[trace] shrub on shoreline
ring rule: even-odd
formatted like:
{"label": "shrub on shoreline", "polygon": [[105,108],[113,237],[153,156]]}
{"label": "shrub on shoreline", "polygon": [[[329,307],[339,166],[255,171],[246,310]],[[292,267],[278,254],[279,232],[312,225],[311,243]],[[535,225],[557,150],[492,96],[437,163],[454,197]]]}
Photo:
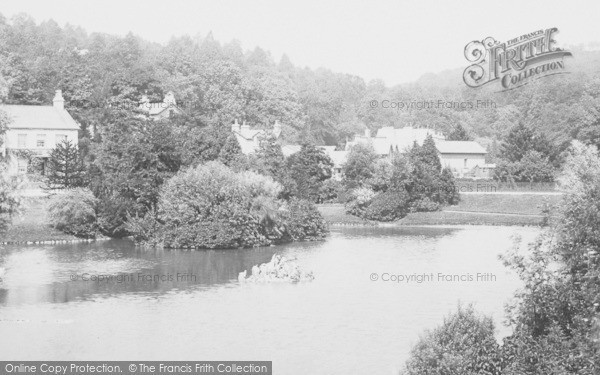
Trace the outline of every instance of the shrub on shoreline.
{"label": "shrub on shoreline", "polygon": [[328,228],[325,221],[312,202],[295,198],[292,198],[283,208],[282,220],[284,224],[286,236],[295,241],[307,241],[323,239],[328,234]]}
{"label": "shrub on shoreline", "polygon": [[407,155],[396,155],[392,161],[382,160],[376,161],[369,157],[368,149],[357,148],[357,166],[351,164],[352,178],[346,181],[347,186],[359,186],[351,191],[346,207],[347,213],[369,220],[382,221],[391,221],[403,218],[410,212],[423,212],[439,210],[443,205],[453,205],[458,203],[460,199],[451,170],[447,168],[442,168],[433,138],[429,135],[420,147],[416,142]]}
{"label": "shrub on shoreline", "polygon": [[149,212],[143,217],[129,218],[128,230],[134,233],[135,240],[151,245],[160,245],[171,248],[229,248],[263,246],[285,241],[318,239],[323,238],[326,232],[326,227],[322,217],[313,205],[303,200],[293,199],[286,204],[278,199],[282,186],[269,177],[248,171],[237,173],[219,162],[211,162],[178,173],[161,187],[157,212]]}
{"label": "shrub on shoreline", "polygon": [[98,201],[89,189],[81,188],[69,189],[63,194],[57,195],[49,206],[48,210],[50,223],[55,228],[65,233],[75,235],[73,236],[84,238],[95,238],[98,233],[97,213],[98,205]]}

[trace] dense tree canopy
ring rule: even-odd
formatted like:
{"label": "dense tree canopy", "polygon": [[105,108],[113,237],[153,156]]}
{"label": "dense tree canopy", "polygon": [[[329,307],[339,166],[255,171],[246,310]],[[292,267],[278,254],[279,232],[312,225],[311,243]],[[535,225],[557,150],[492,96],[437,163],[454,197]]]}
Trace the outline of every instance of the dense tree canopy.
{"label": "dense tree canopy", "polygon": [[[556,145],[564,144],[574,137],[593,143],[597,132],[600,103],[600,78],[598,64],[588,63],[597,59],[600,52],[574,49],[577,59],[569,62],[570,75],[554,76],[506,93],[497,93],[490,89],[470,90],[462,84],[460,69],[437,75],[430,74],[411,84],[388,87],[381,81],[366,82],[358,77],[321,69],[313,70],[294,66],[286,56],[277,63],[267,51],[258,48],[245,52],[237,42],[220,43],[210,34],[203,38],[185,36],[172,39],[164,45],[147,42],[132,34],[121,37],[99,33],[89,33],[78,27],[60,26],[52,20],[36,24],[31,17],[21,14],[8,20],[0,16],[0,97],[5,96],[8,103],[27,104],[50,104],[55,89],[62,89],[70,112],[85,126],[104,126],[98,119],[98,108],[135,108],[143,94],[153,101],[160,101],[168,90],[175,92],[179,104],[190,117],[206,126],[226,127],[236,118],[261,127],[271,126],[277,119],[283,126],[283,138],[293,142],[314,142],[318,144],[342,145],[347,137],[367,126],[373,131],[385,126],[412,126],[433,128],[456,140],[479,139],[485,143],[504,138],[515,125],[523,123],[538,134],[543,134]],[[390,104],[403,103],[402,111]],[[417,104],[429,102],[427,110]],[[373,100],[379,104],[375,109],[371,105]]]}

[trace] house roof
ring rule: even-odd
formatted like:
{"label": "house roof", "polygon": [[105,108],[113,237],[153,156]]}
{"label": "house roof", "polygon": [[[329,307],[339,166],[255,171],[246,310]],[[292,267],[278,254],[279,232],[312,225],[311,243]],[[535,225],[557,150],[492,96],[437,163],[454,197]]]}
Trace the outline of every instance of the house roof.
{"label": "house roof", "polygon": [[79,130],[80,127],[66,110],[57,108],[53,106],[16,105],[0,105],[0,110],[5,111],[11,120],[8,126],[9,129],[43,129],[66,130]]}
{"label": "house roof", "polygon": [[295,153],[300,151],[301,147],[301,145],[286,145],[282,146],[282,153],[283,153],[285,157],[287,157]]}
{"label": "house roof", "polygon": [[163,112],[168,109],[172,109],[180,113],[182,112],[180,108],[175,105],[171,104],[167,105],[162,105],[165,103],[151,103],[154,104],[160,104],[156,106],[151,106],[148,110],[148,114],[151,116],[155,116]]}
{"label": "house roof", "polygon": [[259,147],[259,140],[255,138],[251,138],[249,139],[244,137],[240,134],[234,131],[234,135],[236,138],[243,154],[250,154],[256,152],[256,151]]}
{"label": "house roof", "polygon": [[347,142],[346,149],[347,151],[354,145],[360,143],[368,143],[372,144],[376,154],[382,156],[387,155],[392,151],[403,153],[410,149],[415,142],[421,145],[429,134],[436,140],[444,140],[443,134],[438,133],[431,129],[406,127],[402,128],[396,128],[389,126],[378,129],[375,137],[360,135],[356,135],[353,141]]}
{"label": "house roof", "polygon": [[435,142],[437,150],[443,154],[486,154],[487,152],[481,145],[476,142],[472,141],[454,141],[436,140]]}
{"label": "house roof", "polygon": [[258,135],[265,136],[266,134],[267,133],[263,130],[259,129],[243,129],[239,132],[235,131],[233,133],[237,136],[241,137],[247,140],[251,140],[255,138]]}
{"label": "house roof", "polygon": [[[348,151],[341,151],[335,150],[337,146],[317,146],[317,148],[323,150],[326,155],[331,159],[334,164],[334,167],[339,168],[346,162]],[[282,152],[286,158],[287,157],[300,151],[302,146],[300,145],[291,144],[282,146]]]}

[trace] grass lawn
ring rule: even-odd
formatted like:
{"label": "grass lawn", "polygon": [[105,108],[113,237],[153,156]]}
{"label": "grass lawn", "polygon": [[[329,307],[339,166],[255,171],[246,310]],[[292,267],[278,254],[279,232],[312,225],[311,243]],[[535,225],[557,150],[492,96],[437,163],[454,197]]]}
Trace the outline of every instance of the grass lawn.
{"label": "grass lawn", "polygon": [[13,218],[12,222],[4,236],[0,237],[0,242],[52,241],[53,240],[77,240],[75,236],[69,235],[50,227],[47,217],[47,208],[51,200],[51,197],[36,198],[24,198],[22,202],[21,213]]}
{"label": "grass lawn", "polygon": [[520,225],[524,225],[528,226],[541,224],[542,218],[537,216],[507,215],[489,213],[453,212],[435,211],[437,212],[418,212],[409,214],[406,217],[395,222],[396,225]]}
{"label": "grass lawn", "polygon": [[487,195],[483,194],[481,195],[461,194],[461,202],[457,205],[444,207],[443,210],[448,211],[474,211],[479,212],[502,213],[541,215],[544,204],[556,205],[563,197],[559,195],[501,195],[491,194]]}
{"label": "grass lawn", "polygon": [[345,209],[343,204],[325,204],[323,205],[317,205],[318,210],[323,216],[328,223],[333,224],[358,225],[375,225],[375,223],[360,218],[346,213]]}
{"label": "grass lawn", "polygon": [[[404,218],[395,222],[396,225],[539,225],[542,221],[543,208],[545,204],[554,205],[559,202],[562,197],[558,195],[501,195],[497,194],[481,195],[470,195],[462,194],[460,204],[453,206],[446,206],[440,211],[411,213]],[[351,225],[373,225],[374,223],[346,214],[342,204],[318,205],[319,210],[327,222],[334,225],[338,224]]]}

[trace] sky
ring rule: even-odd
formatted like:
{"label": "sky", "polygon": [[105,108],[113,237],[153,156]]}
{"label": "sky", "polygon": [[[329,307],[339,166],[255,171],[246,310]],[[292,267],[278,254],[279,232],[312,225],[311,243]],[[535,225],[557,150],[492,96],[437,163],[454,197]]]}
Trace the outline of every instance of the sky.
{"label": "sky", "polygon": [[89,32],[103,32],[121,35],[131,32],[147,40],[164,43],[174,36],[189,35],[205,35],[212,31],[214,38],[221,42],[240,41],[244,49],[252,49],[258,46],[270,52],[276,62],[286,53],[295,65],[313,68],[324,67],[337,72],[357,75],[367,80],[381,79],[388,85],[410,82],[427,73],[435,73],[469,65],[464,57],[464,48],[467,43],[490,36],[502,42],[540,29],[558,26],[559,32],[556,37],[558,46],[585,45],[594,49],[600,49],[600,0],[528,0],[478,1],[386,0],[306,0],[298,1],[254,0],[152,0],[138,1],[116,0],[22,0],[14,1],[0,0],[0,12],[7,18],[22,12],[29,14],[38,22],[53,19],[61,25],[68,23],[82,27]]}

